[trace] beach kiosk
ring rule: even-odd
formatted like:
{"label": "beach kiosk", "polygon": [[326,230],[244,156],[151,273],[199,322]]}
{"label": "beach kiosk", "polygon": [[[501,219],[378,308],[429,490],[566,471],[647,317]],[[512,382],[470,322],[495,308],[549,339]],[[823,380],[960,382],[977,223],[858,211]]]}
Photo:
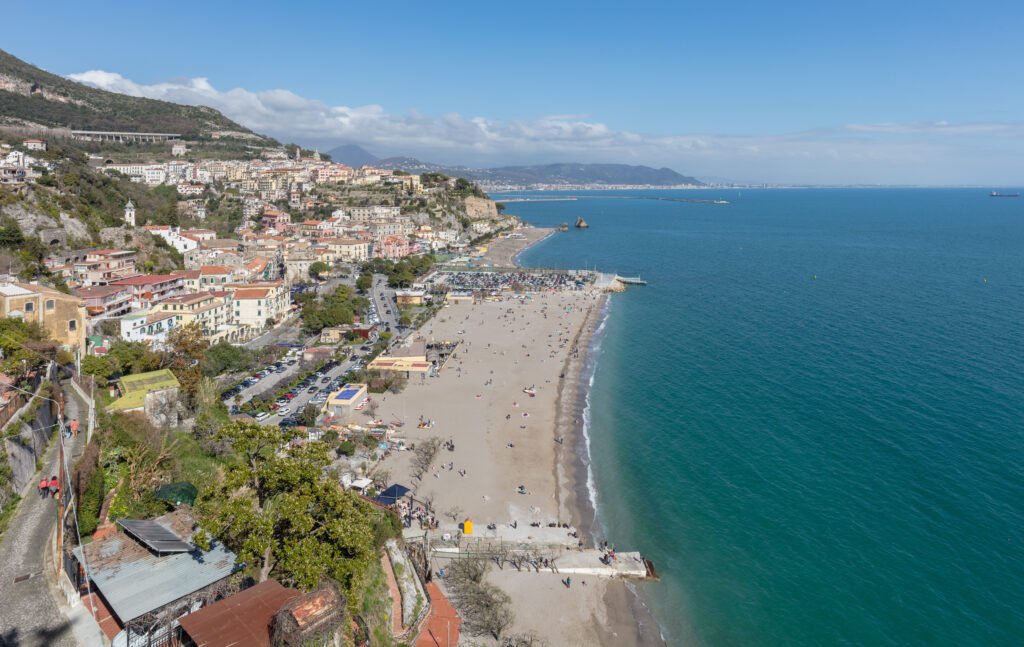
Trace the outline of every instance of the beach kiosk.
{"label": "beach kiosk", "polygon": [[340,390],[333,393],[325,403],[322,411],[336,420],[348,420],[353,417],[367,398],[367,384],[345,384]]}
{"label": "beach kiosk", "polygon": [[463,534],[468,535],[472,535],[473,529],[473,522],[467,518],[462,525]]}

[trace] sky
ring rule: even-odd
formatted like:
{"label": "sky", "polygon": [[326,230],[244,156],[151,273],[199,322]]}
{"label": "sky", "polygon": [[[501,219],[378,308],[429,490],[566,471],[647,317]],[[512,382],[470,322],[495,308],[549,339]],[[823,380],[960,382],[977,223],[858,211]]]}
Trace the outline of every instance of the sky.
{"label": "sky", "polygon": [[1024,3],[979,1],[741,2],[366,2],[178,2],[170,3],[84,2],[5,3],[0,48],[53,72],[112,91],[213,107],[255,131],[327,151],[338,143],[357,143],[378,156],[406,155],[438,163],[478,166],[554,162],[616,162],[672,168],[684,174],[745,182],[834,184],[1020,185],[1024,179],[1024,85],[1017,80],[1024,55]]}

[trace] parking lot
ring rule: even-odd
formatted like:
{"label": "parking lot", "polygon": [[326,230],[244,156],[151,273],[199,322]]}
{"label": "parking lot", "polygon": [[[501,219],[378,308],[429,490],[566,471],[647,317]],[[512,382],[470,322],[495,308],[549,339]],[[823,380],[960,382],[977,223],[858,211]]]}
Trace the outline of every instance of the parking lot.
{"label": "parking lot", "polygon": [[[259,423],[292,426],[298,424],[297,418],[306,405],[313,404],[320,409],[331,392],[340,389],[344,382],[344,375],[350,371],[362,367],[362,359],[355,357],[344,361],[332,360],[272,404],[272,412],[256,416]],[[239,385],[222,393],[222,400],[232,413],[238,413],[238,407],[258,395],[267,394],[281,382],[288,383],[301,369],[301,349],[294,349],[283,359],[256,372]],[[369,347],[365,346],[354,351],[360,355]],[[235,396],[242,396],[238,401]]]}

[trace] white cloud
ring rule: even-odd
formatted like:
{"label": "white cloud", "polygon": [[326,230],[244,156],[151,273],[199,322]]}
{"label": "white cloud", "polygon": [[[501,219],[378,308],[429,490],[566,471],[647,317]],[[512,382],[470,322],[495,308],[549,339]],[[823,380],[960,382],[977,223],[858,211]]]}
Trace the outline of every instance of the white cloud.
{"label": "white cloud", "polygon": [[744,181],[811,183],[917,183],[948,184],[1017,182],[1024,174],[1022,143],[1024,123],[867,123],[774,135],[730,135],[698,134],[656,135],[616,130],[585,115],[553,115],[531,120],[500,121],[451,113],[431,117],[414,111],[394,115],[378,105],[334,106],[281,89],[255,92],[240,88],[220,91],[204,77],[142,85],[113,72],[94,70],[70,75],[73,80],[120,93],[193,105],[208,105],[253,130],[285,140],[326,147],[337,142],[357,142],[378,155],[409,155],[447,164],[493,164],[556,161],[599,161],[668,166],[687,174],[719,176]]}

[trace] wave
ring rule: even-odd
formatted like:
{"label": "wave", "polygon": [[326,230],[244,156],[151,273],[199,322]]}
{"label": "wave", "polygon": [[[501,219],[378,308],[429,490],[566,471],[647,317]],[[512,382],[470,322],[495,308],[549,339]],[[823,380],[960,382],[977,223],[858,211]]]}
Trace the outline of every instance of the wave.
{"label": "wave", "polygon": [[587,384],[582,415],[582,433],[583,439],[580,457],[585,466],[586,472],[585,486],[593,520],[589,534],[599,543],[604,537],[605,533],[600,518],[598,502],[599,498],[593,468],[591,444],[592,405],[591,396],[595,379],[601,347],[611,310],[612,298],[606,298],[598,317],[598,324],[590,338],[582,373],[579,382]]}

